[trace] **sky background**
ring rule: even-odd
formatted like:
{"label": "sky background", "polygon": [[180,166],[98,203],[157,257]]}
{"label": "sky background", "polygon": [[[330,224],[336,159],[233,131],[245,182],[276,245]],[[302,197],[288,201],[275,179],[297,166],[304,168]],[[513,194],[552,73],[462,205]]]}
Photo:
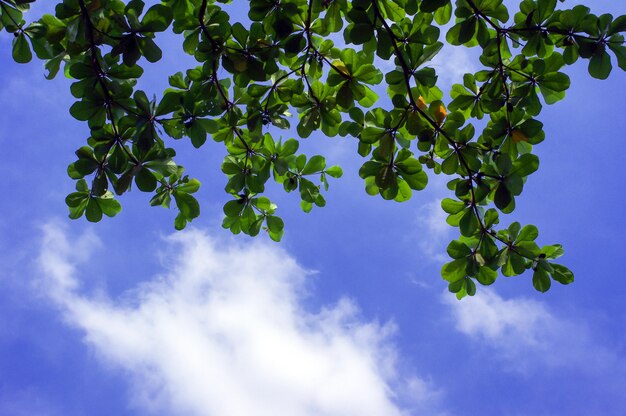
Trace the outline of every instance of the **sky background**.
{"label": "sky background", "polygon": [[[11,61],[10,36],[0,33],[0,192],[3,197],[0,240],[0,415],[200,415],[204,416],[499,415],[623,415],[626,408],[626,290],[623,235],[626,230],[624,184],[626,75],[616,68],[606,82],[590,79],[584,61],[566,69],[573,82],[565,100],[542,111],[546,140],[535,148],[542,165],[528,180],[514,213],[502,218],[504,225],[514,221],[538,225],[540,244],[563,243],[566,252],[561,261],[573,270],[577,279],[571,286],[554,285],[546,295],[533,290],[530,275],[500,279],[490,288],[479,287],[477,296],[457,302],[438,272],[446,258],[445,247],[456,235],[438,204],[447,195],[446,177],[432,177],[428,188],[403,205],[367,195],[357,171],[361,163],[354,138],[327,138],[316,132],[301,145],[308,154],[324,153],[329,163],[342,165],[345,177],[332,181],[325,208],[302,214],[297,195],[271,192],[286,223],[286,236],[278,245],[265,237],[231,236],[221,225],[225,178],[218,169],[225,152],[222,145],[210,142],[196,151],[186,139],[172,144],[179,153],[177,161],[203,183],[198,195],[203,212],[187,232],[173,231],[174,212],[148,206],[149,196],[136,191],[122,197],[123,212],[98,224],[68,220],[64,197],[75,187],[65,170],[89,133],[86,125],[71,118],[68,109],[73,102],[67,79],[44,80],[42,62],[19,65]],[[178,38],[162,37],[163,61],[147,66],[140,86],[152,95],[165,89],[167,75],[192,66],[181,57]],[[443,88],[478,67],[472,51],[454,47],[434,62]],[[594,13],[626,14],[626,7],[618,1],[588,1]]]}

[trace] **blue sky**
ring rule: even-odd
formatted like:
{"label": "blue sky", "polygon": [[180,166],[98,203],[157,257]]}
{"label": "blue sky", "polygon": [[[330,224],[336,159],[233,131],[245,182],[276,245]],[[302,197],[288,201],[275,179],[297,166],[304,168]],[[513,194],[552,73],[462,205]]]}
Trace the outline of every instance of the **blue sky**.
{"label": "blue sky", "polygon": [[[555,285],[546,295],[533,291],[529,275],[499,279],[492,288],[480,288],[477,297],[457,302],[439,276],[447,242],[457,235],[445,222],[437,202],[446,195],[445,178],[433,177],[428,188],[403,205],[367,196],[357,172],[360,162],[354,140],[312,135],[303,145],[309,154],[320,153],[344,168],[344,178],[331,182],[327,207],[303,214],[294,195],[273,192],[287,226],[284,240],[279,245],[264,237],[232,236],[220,227],[224,180],[219,167],[225,149],[210,142],[197,151],[186,141],[175,142],[180,162],[204,184],[198,194],[203,212],[188,232],[173,231],[173,212],[148,206],[148,197],[136,191],[122,197],[123,213],[97,224],[68,220],[64,198],[74,187],[65,170],[88,135],[87,126],[72,119],[67,110],[72,103],[67,79],[44,80],[41,62],[18,66],[10,58],[10,37],[0,35],[0,139],[3,206],[0,221],[0,411],[0,415],[200,415],[205,416],[274,415],[622,415],[626,406],[626,283],[623,263],[624,185],[626,74],[615,69],[607,81],[591,80],[583,62],[566,69],[573,81],[566,100],[542,111],[547,140],[535,148],[542,162],[539,171],[530,177],[515,212],[503,220],[537,224],[541,244],[562,243],[566,251],[563,261],[577,276],[573,286]],[[143,89],[157,94],[164,88],[166,75],[183,69],[175,40],[164,39],[165,58],[158,65],[147,66]],[[445,88],[459,73],[478,68],[470,50],[455,48],[433,63]],[[593,12],[626,13],[624,6],[608,1],[591,1]]]}

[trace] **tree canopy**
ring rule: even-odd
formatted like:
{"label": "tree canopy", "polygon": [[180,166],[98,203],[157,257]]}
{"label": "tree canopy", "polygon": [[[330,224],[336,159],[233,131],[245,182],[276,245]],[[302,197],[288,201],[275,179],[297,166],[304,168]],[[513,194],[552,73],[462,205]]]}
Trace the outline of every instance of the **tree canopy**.
{"label": "tree canopy", "polygon": [[[265,194],[270,181],[299,196],[303,212],[325,205],[330,180],[343,176],[341,167],[328,165],[324,156],[298,153],[299,142],[318,130],[327,136],[349,136],[358,141],[358,154],[366,159],[359,171],[367,193],[402,203],[427,186],[426,168],[449,177],[450,197],[441,201],[449,224],[460,229],[460,237],[448,245],[449,260],[440,272],[458,298],[476,293],[476,282],[490,286],[500,274],[513,277],[531,269],[533,287],[544,293],[553,280],[566,285],[574,280],[571,270],[553,261],[564,253],[560,244],[538,246],[538,228],[516,222],[500,227],[500,213],[511,214],[528,178],[540,164],[532,149],[546,138],[538,117],[543,106],[563,99],[571,81],[562,68],[586,59],[591,77],[607,79],[614,63],[626,71],[626,16],[594,15],[587,6],[560,9],[557,0],[523,0],[515,11],[497,0],[393,0],[250,0],[246,19],[232,20],[223,1],[195,0],[165,0],[147,7],[142,0],[65,0],[57,5],[55,11],[27,24],[29,4],[36,0],[0,0],[0,30],[13,34],[13,60],[25,64],[35,56],[45,61],[46,77],[52,80],[60,71],[73,80],[70,91],[77,101],[68,109],[74,118],[87,122],[91,133],[86,144],[76,151],[77,160],[68,167],[68,175],[76,181],[76,190],[66,197],[71,219],[84,217],[93,223],[121,212],[117,198],[134,187],[151,195],[150,206],[176,207],[175,227],[180,230],[200,214],[200,204],[193,195],[201,185],[177,162],[173,139],[189,139],[195,148],[205,145],[208,138],[223,145],[226,153],[221,167],[230,199],[224,204],[223,228],[254,236],[265,230],[271,239],[280,241],[285,227],[275,205]],[[163,52],[156,42],[158,33],[171,29],[181,38],[183,52],[192,55],[199,65],[169,76],[169,88],[156,98],[135,87],[145,65],[160,60]],[[451,89],[449,100],[437,86],[437,73],[428,63],[442,50],[442,26],[448,26],[444,41],[454,46],[479,47],[481,71],[465,74]],[[277,133],[294,125],[298,138],[277,139]],[[380,106],[378,93],[386,89],[390,105]],[[394,68],[383,74],[380,61],[392,62]]]}

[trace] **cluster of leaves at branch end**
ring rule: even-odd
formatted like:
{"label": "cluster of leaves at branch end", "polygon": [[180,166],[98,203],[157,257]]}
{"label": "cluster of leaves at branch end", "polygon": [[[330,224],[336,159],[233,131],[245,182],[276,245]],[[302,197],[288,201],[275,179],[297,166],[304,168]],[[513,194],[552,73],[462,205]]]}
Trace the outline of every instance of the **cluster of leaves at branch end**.
{"label": "cluster of leaves at branch end", "polygon": [[[476,293],[476,282],[486,286],[495,282],[500,271],[503,276],[510,277],[520,275],[529,269],[533,271],[532,283],[535,289],[541,292],[546,292],[551,286],[551,280],[564,284],[571,284],[574,279],[573,273],[564,266],[551,261],[564,254],[561,245],[551,245],[540,247],[535,242],[538,235],[538,230],[533,224],[522,227],[516,221],[506,229],[495,231],[491,228],[493,220],[497,222],[497,216],[495,211],[489,211],[484,215],[489,228],[470,237],[461,236],[459,240],[452,241],[447,248],[447,253],[453,260],[443,265],[441,272],[443,277],[448,283],[448,289],[460,299],[467,295],[472,296]],[[504,247],[498,248],[497,241],[504,243]]]}

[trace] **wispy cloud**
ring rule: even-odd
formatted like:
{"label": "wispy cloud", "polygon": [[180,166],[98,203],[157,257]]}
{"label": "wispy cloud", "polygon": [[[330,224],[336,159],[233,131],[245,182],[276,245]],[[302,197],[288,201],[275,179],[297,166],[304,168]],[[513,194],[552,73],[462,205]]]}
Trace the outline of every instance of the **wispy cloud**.
{"label": "wispy cloud", "polygon": [[443,174],[437,175],[431,174],[429,177],[429,191],[431,195],[430,199],[418,208],[416,213],[417,233],[416,238],[418,242],[420,249],[426,257],[436,263],[441,263],[449,260],[446,252],[446,248],[454,233],[454,228],[447,224],[446,220],[447,215],[441,207],[441,202],[443,198],[448,196],[449,192],[446,185],[447,181],[451,178]]}
{"label": "wispy cloud", "polygon": [[161,276],[126,295],[123,301],[110,299],[104,296],[90,297],[81,293],[77,275],[98,242],[93,236],[84,236],[80,244],[69,244],[65,232],[57,226],[44,226],[44,238],[39,261],[44,274],[41,285],[61,308],[68,322],[84,331],[86,341],[104,361],[129,372],[133,378],[137,405],[160,414],[166,409],[175,414],[232,416],[295,415],[299,416],[402,415],[410,411],[397,404],[412,401],[403,396],[414,396],[410,407],[426,406],[442,394],[431,382],[398,372],[398,354],[392,340],[394,325],[363,321],[353,301],[344,298],[313,313],[303,307],[307,273],[289,254],[273,245],[256,242],[245,246],[213,238],[197,230],[177,234],[164,242],[163,262],[168,266]]}
{"label": "wispy cloud", "polygon": [[505,299],[489,288],[481,288],[475,296],[458,302],[447,294],[443,294],[443,301],[450,306],[457,330],[489,349],[494,350],[510,370],[526,373],[539,370],[568,368],[591,375],[595,374],[624,373],[626,369],[626,361],[614,351],[598,342],[588,324],[580,319],[572,319],[558,316],[543,303],[537,300],[522,297]]}
{"label": "wispy cloud", "polygon": [[452,234],[452,229],[446,222],[447,214],[441,209],[441,198],[436,198],[424,204],[418,209],[417,220],[420,234],[418,238],[420,248],[426,257],[430,259],[434,262],[442,263],[448,260],[445,250]]}

